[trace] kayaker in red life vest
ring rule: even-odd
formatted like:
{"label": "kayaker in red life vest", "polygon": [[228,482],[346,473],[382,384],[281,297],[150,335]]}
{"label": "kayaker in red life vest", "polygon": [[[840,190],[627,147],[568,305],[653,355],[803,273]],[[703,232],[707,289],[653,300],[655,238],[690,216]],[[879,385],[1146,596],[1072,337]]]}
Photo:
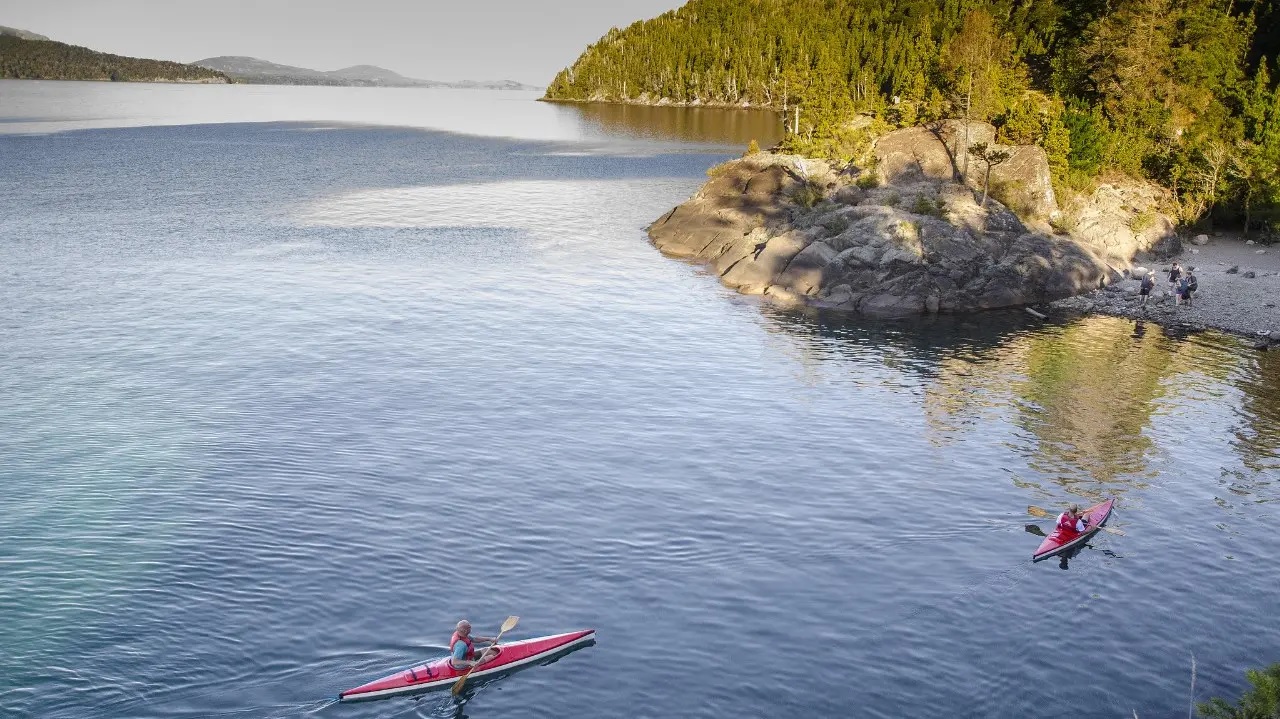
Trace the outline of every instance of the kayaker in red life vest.
{"label": "kayaker in red life vest", "polygon": [[1088,522],[1088,518],[1082,514],[1078,506],[1073,504],[1068,510],[1060,515],[1057,520],[1056,528],[1066,533],[1072,533],[1079,534],[1086,530]]}
{"label": "kayaker in red life vest", "polygon": [[474,641],[489,642],[497,641],[494,637],[477,636],[471,637],[471,624],[465,619],[458,622],[456,629],[450,640],[451,665],[456,669],[462,670],[489,660],[498,654],[497,650],[491,647],[477,658]]}

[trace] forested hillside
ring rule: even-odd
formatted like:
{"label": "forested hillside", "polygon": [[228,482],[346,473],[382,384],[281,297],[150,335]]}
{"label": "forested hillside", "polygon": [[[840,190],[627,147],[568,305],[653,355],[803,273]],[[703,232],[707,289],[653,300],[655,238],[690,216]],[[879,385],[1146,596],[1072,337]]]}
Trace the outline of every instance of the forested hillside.
{"label": "forested hillside", "polygon": [[181,63],[128,57],[97,52],[86,48],[47,40],[30,40],[7,34],[0,34],[0,78],[23,79],[142,81],[209,82],[227,83],[227,77],[219,72]]}
{"label": "forested hillside", "polygon": [[853,155],[860,141],[848,122],[860,112],[897,127],[961,116],[995,123],[1006,142],[1042,144],[1050,158],[1058,183],[1081,188],[1100,175],[1117,172],[1158,181],[1176,193],[1179,218],[1189,223],[1215,218],[1259,224],[1280,222],[1280,101],[1276,55],[1280,45],[1280,0],[693,0],[678,10],[607,34],[549,84],[547,99],[765,106],[786,112],[789,150],[836,157]]}

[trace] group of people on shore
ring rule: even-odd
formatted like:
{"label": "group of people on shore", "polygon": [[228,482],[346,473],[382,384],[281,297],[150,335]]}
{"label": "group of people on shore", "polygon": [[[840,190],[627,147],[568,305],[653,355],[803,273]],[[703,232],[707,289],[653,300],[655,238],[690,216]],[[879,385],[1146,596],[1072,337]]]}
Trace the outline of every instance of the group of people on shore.
{"label": "group of people on shore", "polygon": [[[1175,306],[1185,304],[1190,307],[1195,293],[1198,289],[1198,280],[1194,273],[1195,268],[1189,267],[1185,272],[1177,261],[1173,262],[1168,274],[1170,293],[1175,298]],[[1153,290],[1156,283],[1154,270],[1149,270],[1147,274],[1142,278],[1139,291],[1141,304],[1145,308],[1149,296]]]}

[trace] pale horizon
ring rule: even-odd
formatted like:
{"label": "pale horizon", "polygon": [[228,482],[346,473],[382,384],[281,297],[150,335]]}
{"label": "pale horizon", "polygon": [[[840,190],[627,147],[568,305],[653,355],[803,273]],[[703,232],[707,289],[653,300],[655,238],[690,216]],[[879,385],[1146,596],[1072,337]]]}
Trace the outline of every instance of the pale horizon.
{"label": "pale horizon", "polygon": [[586,0],[475,0],[466,3],[408,2],[401,0],[367,0],[357,5],[339,0],[317,0],[302,8],[280,1],[227,0],[219,5],[181,0],[159,3],[144,0],[121,0],[109,4],[91,0],[47,0],[39,3],[0,0],[0,24],[47,36],[56,41],[119,55],[189,63],[216,56],[247,56],[279,64],[329,71],[357,65],[374,65],[414,78],[455,82],[509,80],[545,87],[559,70],[571,64],[585,48],[614,27],[623,27],[683,5],[683,0],[619,0],[603,3]]}

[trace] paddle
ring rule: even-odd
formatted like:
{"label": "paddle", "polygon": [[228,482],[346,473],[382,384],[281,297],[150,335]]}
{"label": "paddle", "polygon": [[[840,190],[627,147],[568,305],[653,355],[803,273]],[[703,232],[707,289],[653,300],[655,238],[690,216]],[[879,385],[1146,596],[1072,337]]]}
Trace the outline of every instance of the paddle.
{"label": "paddle", "polygon": [[[1042,508],[1032,505],[1027,508],[1028,514],[1044,518],[1055,518],[1058,516]],[[1124,532],[1118,529],[1105,526],[1101,526],[1102,530],[1118,536],[1126,536]]]}
{"label": "paddle", "polygon": [[[509,616],[503,623],[497,636],[494,640],[484,651],[496,646],[505,632],[515,628],[520,618],[516,616]],[[456,696],[461,692],[466,680],[472,671],[474,671],[479,664],[472,665],[465,674],[458,679],[452,686],[451,693]],[[480,655],[483,656],[483,650]]]}

